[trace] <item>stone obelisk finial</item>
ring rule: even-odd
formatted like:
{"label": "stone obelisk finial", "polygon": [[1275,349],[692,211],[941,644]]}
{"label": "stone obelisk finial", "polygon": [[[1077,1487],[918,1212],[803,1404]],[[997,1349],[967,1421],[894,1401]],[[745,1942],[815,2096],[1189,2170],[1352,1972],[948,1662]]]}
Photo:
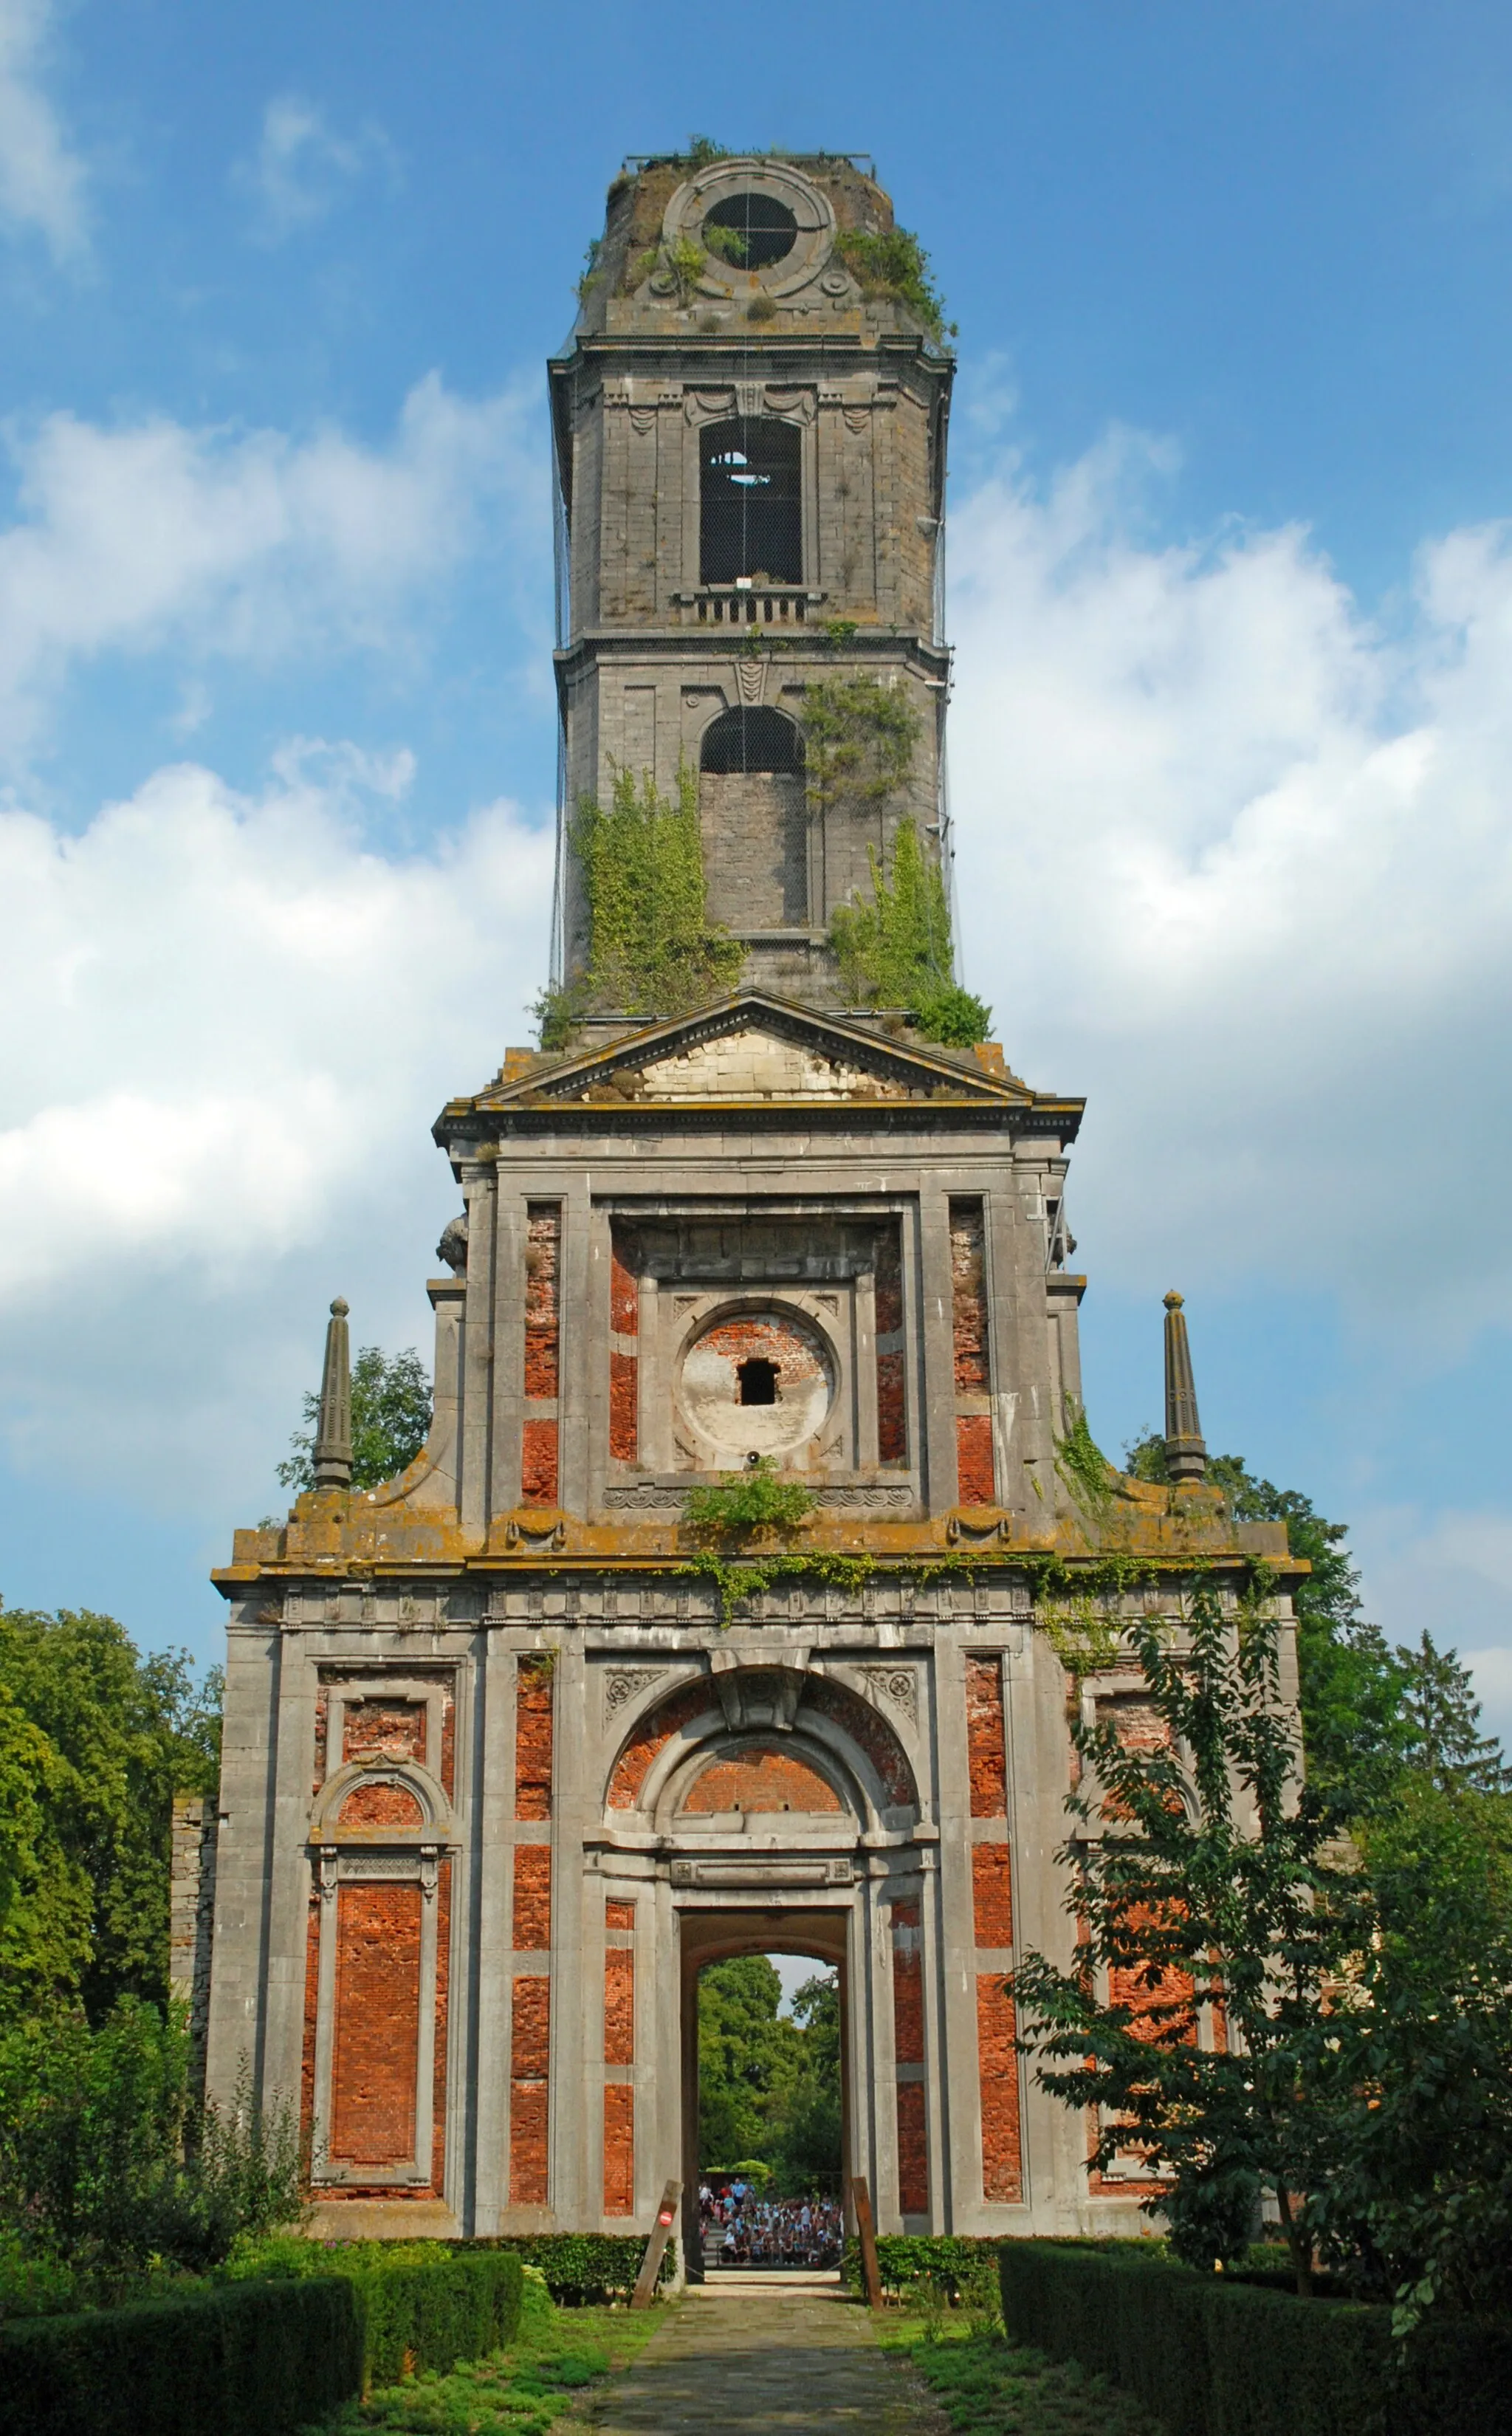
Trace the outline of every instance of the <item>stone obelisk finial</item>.
{"label": "stone obelisk finial", "polygon": [[314,1451],[314,1480],[317,1489],[350,1488],[352,1463],[350,1358],[347,1302],[339,1296],[330,1304],[317,1435]]}
{"label": "stone obelisk finial", "polygon": [[1173,1290],[1165,1296],[1165,1450],[1169,1473],[1173,1482],[1201,1481],[1207,1473],[1207,1449],[1201,1431],[1182,1296]]}

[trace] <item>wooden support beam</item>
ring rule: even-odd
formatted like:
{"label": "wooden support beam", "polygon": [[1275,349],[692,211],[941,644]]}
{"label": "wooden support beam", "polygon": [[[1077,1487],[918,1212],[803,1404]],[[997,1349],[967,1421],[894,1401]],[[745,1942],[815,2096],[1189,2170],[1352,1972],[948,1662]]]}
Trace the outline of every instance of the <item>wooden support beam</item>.
{"label": "wooden support beam", "polygon": [[881,2306],[882,2295],[874,2223],[867,2179],[863,2176],[852,2177],[852,2192],[861,2253],[862,2273],[867,2306],[875,2309]]}
{"label": "wooden support beam", "polygon": [[668,2180],[653,2226],[649,2237],[631,2304],[632,2308],[644,2308],[650,2306],[653,2297],[665,2250],[676,2218],[683,2187],[681,2180]]}

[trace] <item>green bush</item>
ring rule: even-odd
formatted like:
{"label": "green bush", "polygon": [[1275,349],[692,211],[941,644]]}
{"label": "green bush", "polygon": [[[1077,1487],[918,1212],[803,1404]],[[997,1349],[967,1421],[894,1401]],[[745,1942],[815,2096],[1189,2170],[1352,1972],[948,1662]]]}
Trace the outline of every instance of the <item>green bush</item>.
{"label": "green bush", "polygon": [[516,2332],[522,2302],[523,2276],[520,2259],[485,2243],[355,2241],[325,2246],[289,2236],[239,2247],[226,2270],[232,2280],[303,2281],[336,2275],[356,2287],[362,2330],[364,2383],[389,2385],[416,2369],[445,2372],[461,2359],[477,2358],[507,2345]]}
{"label": "green bush", "polygon": [[1506,2394],[1512,2384],[1512,2321],[1439,2320],[1424,2323],[1401,2355],[1393,2340],[1389,2308],[1334,2300],[1306,2300],[1246,2281],[1196,2272],[1139,2245],[1018,2240],[1002,2244],[999,2259],[1004,2324],[1010,2338],[1113,2378],[1158,2416],[1173,2436],[1498,2436],[1506,2427]]}
{"label": "green bush", "polygon": [[0,2331],[0,2375],[8,2424],[22,2436],[286,2436],[358,2392],[362,2376],[362,2321],[357,2290],[352,2281],[328,2274],[297,2281],[236,2283],[107,2310],[9,2323]]}
{"label": "green bush", "polygon": [[[884,2291],[907,2297],[924,2292],[969,2306],[996,2307],[999,2241],[961,2236],[878,2236],[877,2243],[879,2275]],[[843,2251],[843,2281],[859,2291],[862,2279],[860,2242],[849,2236]]]}
{"label": "green bush", "polygon": [[[553,2301],[571,2306],[600,2304],[633,2291],[645,2253],[645,2235],[553,2235],[494,2237],[469,2246],[504,2253],[542,2272]],[[676,2244],[669,2240],[663,2256],[657,2283],[669,2283],[676,2274]]]}

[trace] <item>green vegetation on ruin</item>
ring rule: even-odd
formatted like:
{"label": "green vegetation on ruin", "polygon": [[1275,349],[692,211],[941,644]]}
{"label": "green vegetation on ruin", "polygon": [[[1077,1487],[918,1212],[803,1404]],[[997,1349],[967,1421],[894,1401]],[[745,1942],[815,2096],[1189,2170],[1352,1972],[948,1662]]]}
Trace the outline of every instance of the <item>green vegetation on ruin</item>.
{"label": "green vegetation on ruin", "polygon": [[588,948],[585,974],[569,984],[547,990],[535,1003],[543,1050],[565,1047],[582,1016],[596,1006],[628,1014],[674,1016],[721,997],[738,983],[743,955],[739,944],[708,919],[696,772],[680,762],[675,800],[659,794],[651,773],[616,768],[609,808],[591,796],[582,797],[569,832],[587,914]]}

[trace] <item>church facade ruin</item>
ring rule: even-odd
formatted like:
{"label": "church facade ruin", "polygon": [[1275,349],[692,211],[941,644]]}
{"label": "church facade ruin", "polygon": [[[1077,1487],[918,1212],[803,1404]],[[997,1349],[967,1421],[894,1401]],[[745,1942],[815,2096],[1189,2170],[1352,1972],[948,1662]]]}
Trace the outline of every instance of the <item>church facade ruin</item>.
{"label": "church facade ruin", "polygon": [[[1263,1557],[1286,1614],[1285,1533],[1234,1522],[1204,1471],[1180,1311],[1169,1314],[1171,1489],[1078,1463],[1080,1297],[1063,1197],[1082,1102],[1020,1081],[995,1044],[931,1040],[912,1009],[857,995],[835,917],[871,898],[912,839],[927,895],[946,858],[943,542],[950,352],[866,165],[831,156],[634,163],[617,183],[576,331],[549,370],[560,534],[558,677],[565,774],[559,882],[559,1046],[507,1053],[496,1075],[447,1104],[434,1128],[465,1204],[441,1243],[431,1438],[403,1477],[367,1493],[351,1489],[344,1306],[333,1306],[314,1488],[281,1524],[241,1531],[217,1582],[229,1605],[225,1742],[215,1858],[208,2081],[301,2112],[322,2230],[645,2232],[669,2177],[697,2187],[696,1975],[723,1955],[787,1948],[841,1970],[846,2175],[865,2175],[880,2230],[976,2234],[1138,2230],[1140,2160],[1088,2184],[1085,2126],[1032,2086],[1003,1981],[1025,1945],[1069,1958],[1061,1846],[1077,1709],[1138,1714],[1141,1683],[1084,1624],[1131,1602],[1173,1612],[1196,1565],[1236,1600]],[[646,801],[695,803],[706,923],[730,979],[695,1004],[613,1003],[573,809],[628,780]],[[688,1494],[746,1479],[799,1488],[797,1519],[763,1527],[693,1522]],[[814,706],[849,703],[873,722],[827,739]]]}

